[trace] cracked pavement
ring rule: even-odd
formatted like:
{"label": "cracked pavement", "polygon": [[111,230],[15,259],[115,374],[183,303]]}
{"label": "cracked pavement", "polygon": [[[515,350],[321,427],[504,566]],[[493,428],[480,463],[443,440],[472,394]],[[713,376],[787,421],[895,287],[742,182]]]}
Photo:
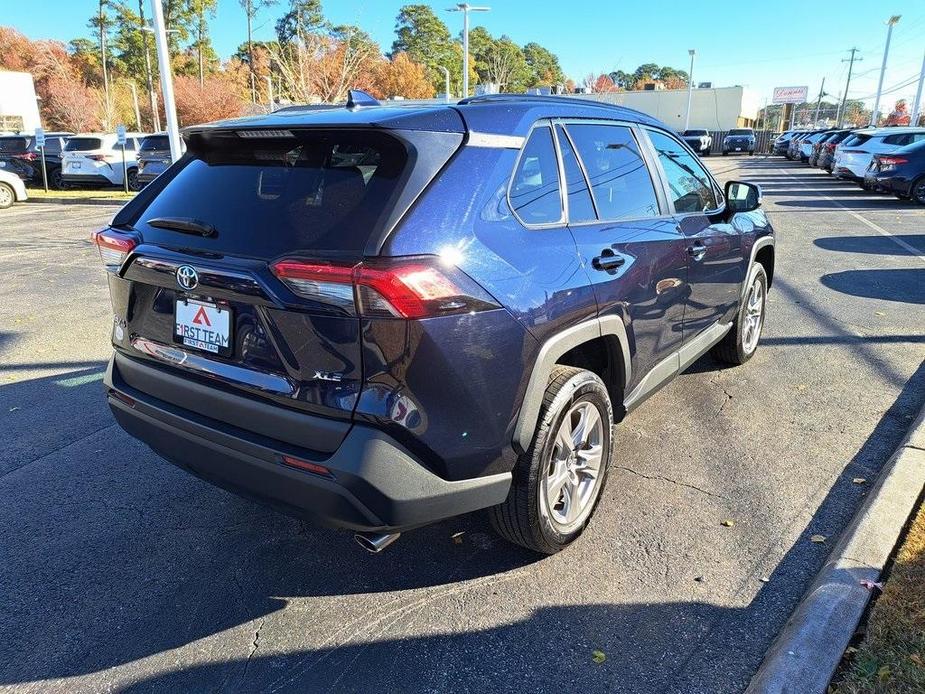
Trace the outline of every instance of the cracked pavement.
{"label": "cracked pavement", "polygon": [[[18,692],[189,691],[296,692],[441,691],[741,692],[925,397],[925,278],[925,243],[925,209],[869,194],[808,167],[757,157],[707,159],[720,178],[754,180],[764,187],[765,205],[778,231],[778,260],[763,343],[754,359],[741,368],[724,368],[704,357],[617,427],[616,458],[595,518],[581,541],[559,556],[538,559],[497,539],[479,514],[409,532],[380,556],[368,555],[345,533],[309,526],[212,487],[165,463],[113,425],[99,382],[109,350],[110,315],[104,273],[87,237],[114,213],[114,208],[28,203],[0,214],[0,428],[4,445],[0,450],[0,596],[0,689]],[[824,545],[808,540],[816,532],[830,538]],[[591,661],[594,649],[607,655],[603,664]]]}

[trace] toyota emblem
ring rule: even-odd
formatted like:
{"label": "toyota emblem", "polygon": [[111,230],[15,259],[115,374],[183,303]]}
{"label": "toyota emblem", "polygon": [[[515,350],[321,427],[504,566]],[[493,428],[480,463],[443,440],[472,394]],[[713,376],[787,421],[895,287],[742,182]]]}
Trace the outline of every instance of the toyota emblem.
{"label": "toyota emblem", "polygon": [[197,271],[191,266],[187,265],[183,265],[178,268],[176,272],[176,280],[179,287],[189,292],[198,286],[199,280]]}

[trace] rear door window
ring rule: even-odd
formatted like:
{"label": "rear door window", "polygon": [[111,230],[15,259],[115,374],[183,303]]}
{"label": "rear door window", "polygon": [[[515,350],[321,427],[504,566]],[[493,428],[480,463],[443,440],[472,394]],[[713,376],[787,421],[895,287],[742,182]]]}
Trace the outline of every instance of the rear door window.
{"label": "rear door window", "polygon": [[[271,258],[284,254],[328,250],[357,255],[389,210],[408,162],[407,150],[397,139],[382,133],[354,131],[315,131],[293,131],[289,137],[240,137],[234,132],[195,137],[190,146],[185,163],[132,223],[142,231],[145,240],[176,247],[212,250],[250,257]],[[215,227],[215,235],[206,238],[148,225],[148,220],[175,217],[194,219]]]}
{"label": "rear door window", "polygon": [[569,124],[566,128],[584,165],[600,219],[606,221],[659,216],[660,212],[654,183],[631,130],[627,126],[599,124]]}
{"label": "rear door window", "polygon": [[597,220],[596,214],[588,186],[574,150],[562,126],[556,126],[557,136],[565,174],[568,203],[568,214],[570,223],[579,223]]}
{"label": "rear door window", "polygon": [[29,141],[27,138],[17,137],[0,137],[0,153],[24,152],[28,149]]}
{"label": "rear door window", "polygon": [[563,214],[557,158],[550,127],[542,126],[534,129],[523,149],[512,181],[509,194],[511,207],[520,220],[528,225],[541,225],[562,222]]}
{"label": "rear door window", "polygon": [[719,207],[716,190],[709,175],[694,157],[679,143],[672,138],[658,131],[648,130],[649,136],[655,148],[669,187],[669,194],[677,214],[713,211]]}
{"label": "rear door window", "polygon": [[143,139],[139,151],[148,151],[169,150],[169,142],[167,136],[150,136]]}

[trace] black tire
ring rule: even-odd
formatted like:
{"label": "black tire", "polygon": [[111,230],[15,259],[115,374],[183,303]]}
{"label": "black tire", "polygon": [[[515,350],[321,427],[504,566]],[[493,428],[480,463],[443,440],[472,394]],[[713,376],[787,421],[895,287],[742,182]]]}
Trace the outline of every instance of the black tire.
{"label": "black tire", "polygon": [[[559,552],[580,536],[593,514],[605,485],[612,449],[613,411],[607,389],[599,377],[592,372],[575,367],[557,366],[553,371],[544,395],[535,435],[531,446],[518,460],[514,467],[512,484],[505,502],[488,510],[490,520],[497,533],[509,541],[541,554],[553,554]],[[575,408],[589,402],[601,417],[601,438],[602,456],[595,483],[573,526],[563,529],[556,521],[546,499],[546,486],[557,443],[557,435],[567,416],[571,416]]]}
{"label": "black tire", "polygon": [[129,191],[137,192],[140,191],[143,186],[138,180],[138,170],[134,168],[129,168],[127,172],[128,187]]}
{"label": "black tire", "polygon": [[701,155],[701,156],[706,157],[710,155],[710,150],[705,150]]}
{"label": "black tire", "polygon": [[910,188],[910,198],[919,204],[925,205],[925,177],[921,177],[913,182]]}
{"label": "black tire", "polygon": [[49,187],[55,190],[64,190],[63,173],[61,167],[56,167],[47,173]]}
{"label": "black tire", "polygon": [[[759,263],[754,263],[748,276],[746,291],[734,324],[724,338],[712,348],[711,352],[716,359],[729,364],[740,365],[748,361],[757,350],[760,340],[760,336],[764,325],[768,283],[767,276],[763,266]],[[745,345],[745,331],[748,325],[748,320],[746,315],[756,282],[761,284],[759,321],[757,327],[757,334],[752,345]]]}
{"label": "black tire", "polygon": [[728,154],[728,152],[727,151],[723,151],[722,154],[722,156],[727,156]]}
{"label": "black tire", "polygon": [[15,191],[11,186],[5,183],[0,183],[0,209],[7,209],[12,206],[16,199]]}

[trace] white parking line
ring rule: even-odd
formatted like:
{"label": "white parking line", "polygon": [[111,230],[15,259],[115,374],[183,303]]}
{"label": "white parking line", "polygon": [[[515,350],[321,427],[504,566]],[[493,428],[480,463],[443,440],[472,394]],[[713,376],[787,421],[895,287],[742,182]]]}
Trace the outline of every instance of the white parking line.
{"label": "white parking line", "polygon": [[[892,234],[875,223],[867,219],[860,214],[846,206],[837,200],[822,193],[817,193],[818,196],[830,202],[873,230],[892,241],[923,262],[925,262],[925,254],[910,244]],[[807,188],[813,188],[809,184],[805,183],[791,174],[787,169],[780,169],[789,177],[799,184]]]}

